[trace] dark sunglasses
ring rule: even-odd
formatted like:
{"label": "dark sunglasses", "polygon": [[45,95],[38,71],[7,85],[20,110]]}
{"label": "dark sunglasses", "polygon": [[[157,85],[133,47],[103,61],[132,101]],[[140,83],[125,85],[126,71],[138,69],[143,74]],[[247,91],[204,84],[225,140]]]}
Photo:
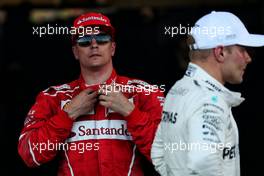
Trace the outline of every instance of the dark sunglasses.
{"label": "dark sunglasses", "polygon": [[92,39],[95,39],[97,43],[97,44],[101,45],[99,44],[104,44],[110,42],[112,39],[111,35],[107,34],[99,34],[97,35],[86,35],[77,39],[76,41],[79,46],[86,47],[91,45],[92,41]]}

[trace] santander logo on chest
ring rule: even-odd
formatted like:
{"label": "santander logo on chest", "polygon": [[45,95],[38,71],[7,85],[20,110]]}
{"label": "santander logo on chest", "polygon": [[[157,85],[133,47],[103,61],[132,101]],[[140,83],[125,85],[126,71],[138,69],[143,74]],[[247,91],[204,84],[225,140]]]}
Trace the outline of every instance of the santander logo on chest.
{"label": "santander logo on chest", "polygon": [[82,121],[74,122],[72,129],[72,133],[71,137],[66,141],[68,142],[72,142],[85,140],[100,139],[111,139],[128,140],[132,140],[132,137],[127,128],[127,124],[125,120],[84,120],[86,121]]}

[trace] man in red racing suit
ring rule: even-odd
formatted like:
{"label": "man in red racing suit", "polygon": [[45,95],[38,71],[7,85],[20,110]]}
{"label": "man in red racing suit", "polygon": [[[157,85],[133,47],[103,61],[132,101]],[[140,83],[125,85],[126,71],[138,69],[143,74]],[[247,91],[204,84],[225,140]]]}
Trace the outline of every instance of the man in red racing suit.
{"label": "man in red racing suit", "polygon": [[[91,35],[77,38],[77,43],[74,50],[75,58],[80,61],[81,73],[80,78],[70,83],[57,86],[53,86],[39,93],[35,102],[28,114],[19,140],[18,149],[20,155],[25,162],[30,167],[35,167],[47,162],[55,158],[57,154],[61,157],[58,175],[65,176],[71,175],[80,176],[123,176],[132,175],[139,176],[143,175],[141,160],[143,155],[150,161],[150,150],[157,127],[160,121],[163,101],[164,97],[162,91],[155,86],[151,86],[143,81],[129,78],[117,75],[112,65],[112,62],[103,62],[105,58],[111,61],[113,55],[110,54],[111,58],[107,57],[108,51],[113,51],[113,41],[107,41],[107,36],[89,36]],[[108,18],[101,14],[93,13],[89,13],[77,18],[81,23],[85,22],[84,26],[89,23],[107,26],[111,25]],[[86,55],[81,52],[96,52],[96,55]],[[103,74],[95,74],[97,77],[92,77],[95,70]],[[98,23],[101,21],[107,24]],[[111,32],[111,39],[114,39]],[[100,72],[102,70],[106,72]]]}

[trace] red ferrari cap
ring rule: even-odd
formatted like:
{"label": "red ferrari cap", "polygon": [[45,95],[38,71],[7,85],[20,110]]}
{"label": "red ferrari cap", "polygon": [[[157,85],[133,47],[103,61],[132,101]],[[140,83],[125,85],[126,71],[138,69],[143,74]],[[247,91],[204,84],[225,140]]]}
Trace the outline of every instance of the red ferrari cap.
{"label": "red ferrari cap", "polygon": [[[108,33],[112,36],[112,39],[114,39],[114,36],[115,30],[110,21],[108,17],[100,13],[91,12],[89,13],[83,14],[78,17],[74,20],[73,27],[77,29],[81,27],[93,26],[97,26],[100,27],[100,31],[101,30]],[[76,39],[77,36],[75,34],[72,39]]]}
{"label": "red ferrari cap", "polygon": [[75,19],[74,23],[74,27],[79,28],[77,27],[84,26],[82,27],[87,26],[97,26],[95,25],[102,26],[106,26],[113,29],[113,28],[109,19],[109,18],[100,13],[96,13],[93,12],[89,13],[83,14]]}

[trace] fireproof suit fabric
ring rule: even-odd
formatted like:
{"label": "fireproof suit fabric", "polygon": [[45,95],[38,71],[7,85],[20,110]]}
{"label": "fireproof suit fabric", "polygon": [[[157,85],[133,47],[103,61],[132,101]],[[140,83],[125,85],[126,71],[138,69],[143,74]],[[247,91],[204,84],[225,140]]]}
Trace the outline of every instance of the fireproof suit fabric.
{"label": "fireproof suit fabric", "polygon": [[129,100],[134,103],[135,108],[129,116],[124,117],[117,113],[98,104],[95,107],[89,114],[80,117],[73,121],[68,117],[67,113],[62,110],[65,105],[75,96],[83,90],[87,88],[98,90],[101,85],[94,85],[90,86],[85,84],[82,76],[77,80],[70,83],[51,87],[39,94],[34,104],[28,114],[19,140],[18,149],[20,155],[25,162],[30,167],[35,167],[52,160],[57,154],[60,155],[61,159],[58,175],[65,176],[71,175],[80,176],[123,176],[132,175],[139,176],[143,175],[142,166],[140,162],[142,158],[142,154],[150,160],[150,151],[156,130],[161,118],[162,107],[164,98],[163,94],[160,90],[154,89],[144,92],[143,85],[146,89],[150,85],[143,81],[120,76],[118,76],[114,70],[111,75],[104,85],[122,84],[124,89],[133,86],[139,89],[124,94]]}
{"label": "fireproof suit fabric", "polygon": [[240,176],[240,164],[238,142],[238,130],[231,111],[231,107],[238,106],[244,99],[236,92],[232,92],[226,88],[197,65],[190,63],[184,77],[180,80],[176,82],[167,95],[164,104],[162,120],[158,128],[151,151],[151,157],[156,170],[163,176],[189,176],[193,175],[202,176]]}

